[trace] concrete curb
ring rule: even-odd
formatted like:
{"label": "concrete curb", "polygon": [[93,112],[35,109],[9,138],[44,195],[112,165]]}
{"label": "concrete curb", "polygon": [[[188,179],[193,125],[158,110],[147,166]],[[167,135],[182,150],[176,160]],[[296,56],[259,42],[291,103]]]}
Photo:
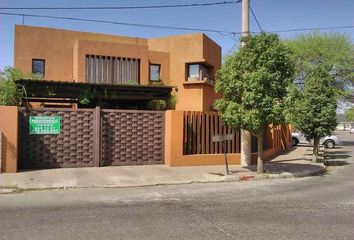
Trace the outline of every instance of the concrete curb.
{"label": "concrete curb", "polygon": [[246,175],[235,177],[230,177],[226,180],[224,181],[237,181],[254,180],[273,179],[293,178],[301,178],[325,174],[327,170],[325,167],[321,167],[321,169],[316,170],[297,173],[292,173],[286,172],[278,174],[271,174],[273,173],[267,174],[267,173],[259,175]]}
{"label": "concrete curb", "polygon": [[257,174],[256,179],[272,179],[291,178],[301,178],[313,176],[321,175],[326,173],[326,168],[322,167],[321,169],[313,171],[310,171],[298,173],[290,173],[272,174],[268,174],[258,175]]}
{"label": "concrete curb", "polygon": [[190,180],[184,181],[166,182],[146,184],[135,184],[107,185],[85,186],[72,186],[50,187],[25,188],[14,186],[0,186],[0,194],[5,194],[20,193],[24,191],[30,191],[53,190],[80,189],[97,188],[118,188],[141,187],[150,187],[155,186],[174,185],[191,184],[200,183],[211,183],[232,182],[249,181],[269,179],[297,178],[300,178],[325,174],[327,170],[324,166],[321,169],[313,171],[302,172],[298,173],[291,173],[287,172],[279,174],[265,174],[259,175],[253,174],[249,174],[234,176],[230,175],[226,176],[221,176],[220,179],[216,179]]}
{"label": "concrete curb", "polygon": [[11,194],[16,192],[18,190],[14,188],[0,188],[0,194]]}

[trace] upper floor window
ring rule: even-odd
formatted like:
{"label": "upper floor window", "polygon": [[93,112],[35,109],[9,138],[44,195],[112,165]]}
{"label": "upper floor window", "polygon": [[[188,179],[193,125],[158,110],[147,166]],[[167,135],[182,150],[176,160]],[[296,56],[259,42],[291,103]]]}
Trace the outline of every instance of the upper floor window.
{"label": "upper floor window", "polygon": [[150,64],[150,81],[160,81],[160,70],[161,66],[158,64]]}
{"label": "upper floor window", "polygon": [[32,73],[38,75],[38,76],[43,78],[45,75],[45,60],[41,59],[32,59]]}
{"label": "upper floor window", "polygon": [[207,65],[197,63],[199,64],[188,64],[188,81],[193,81],[197,80],[202,81],[206,81],[213,82],[211,67]]}
{"label": "upper floor window", "polygon": [[139,84],[140,72],[140,59],[119,57],[106,56],[92,55],[86,55],[86,81],[90,83],[118,84]]}

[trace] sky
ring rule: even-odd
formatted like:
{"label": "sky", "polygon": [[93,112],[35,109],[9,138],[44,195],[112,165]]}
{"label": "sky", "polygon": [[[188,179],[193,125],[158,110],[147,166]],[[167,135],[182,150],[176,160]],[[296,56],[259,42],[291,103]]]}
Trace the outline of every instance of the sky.
{"label": "sky", "polygon": [[[241,32],[241,2],[232,4],[202,7],[122,10],[14,10],[0,9],[1,12],[72,17],[134,23],[206,29],[224,30],[234,32]],[[354,25],[354,0],[251,0],[251,6],[256,15],[261,26],[264,31],[286,30],[291,29],[340,26]],[[0,14],[0,69],[13,65],[14,41],[14,26],[23,24],[23,19],[25,25],[38,26],[71,30],[147,38],[196,32],[192,31],[147,28],[96,23],[28,17],[23,18],[19,16],[6,16]],[[0,0],[0,8],[11,7],[76,7],[99,6],[136,6],[178,4],[203,3],[219,2],[224,0],[123,0],[63,0],[59,1],[41,0]],[[239,37],[223,36],[217,33],[205,32],[209,37],[222,47],[223,56],[239,45]],[[310,33],[308,31],[279,33],[282,38],[292,38],[299,34]],[[341,30],[331,30],[347,34],[354,44],[354,28]],[[260,31],[254,19],[250,14],[250,31]]]}

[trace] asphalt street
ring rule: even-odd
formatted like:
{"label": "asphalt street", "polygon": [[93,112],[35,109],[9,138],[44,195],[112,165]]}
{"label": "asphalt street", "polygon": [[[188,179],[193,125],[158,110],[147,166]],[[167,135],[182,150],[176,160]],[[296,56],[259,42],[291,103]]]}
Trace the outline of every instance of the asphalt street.
{"label": "asphalt street", "polygon": [[15,194],[0,194],[0,239],[317,239],[354,239],[353,219],[354,187],[353,160],[354,136],[347,133],[340,133],[344,146],[329,151],[332,158],[344,159],[350,164],[343,166],[331,167],[326,175],[313,177],[290,179],[277,179],[220,183],[213,183],[113,189],[84,189],[31,191]]}

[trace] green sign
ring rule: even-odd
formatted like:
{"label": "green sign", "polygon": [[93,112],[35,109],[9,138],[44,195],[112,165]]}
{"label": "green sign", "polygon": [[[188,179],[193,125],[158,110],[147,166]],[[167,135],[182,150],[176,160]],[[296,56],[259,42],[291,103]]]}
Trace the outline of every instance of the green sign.
{"label": "green sign", "polygon": [[61,116],[30,116],[29,119],[29,134],[60,134],[61,128]]}

